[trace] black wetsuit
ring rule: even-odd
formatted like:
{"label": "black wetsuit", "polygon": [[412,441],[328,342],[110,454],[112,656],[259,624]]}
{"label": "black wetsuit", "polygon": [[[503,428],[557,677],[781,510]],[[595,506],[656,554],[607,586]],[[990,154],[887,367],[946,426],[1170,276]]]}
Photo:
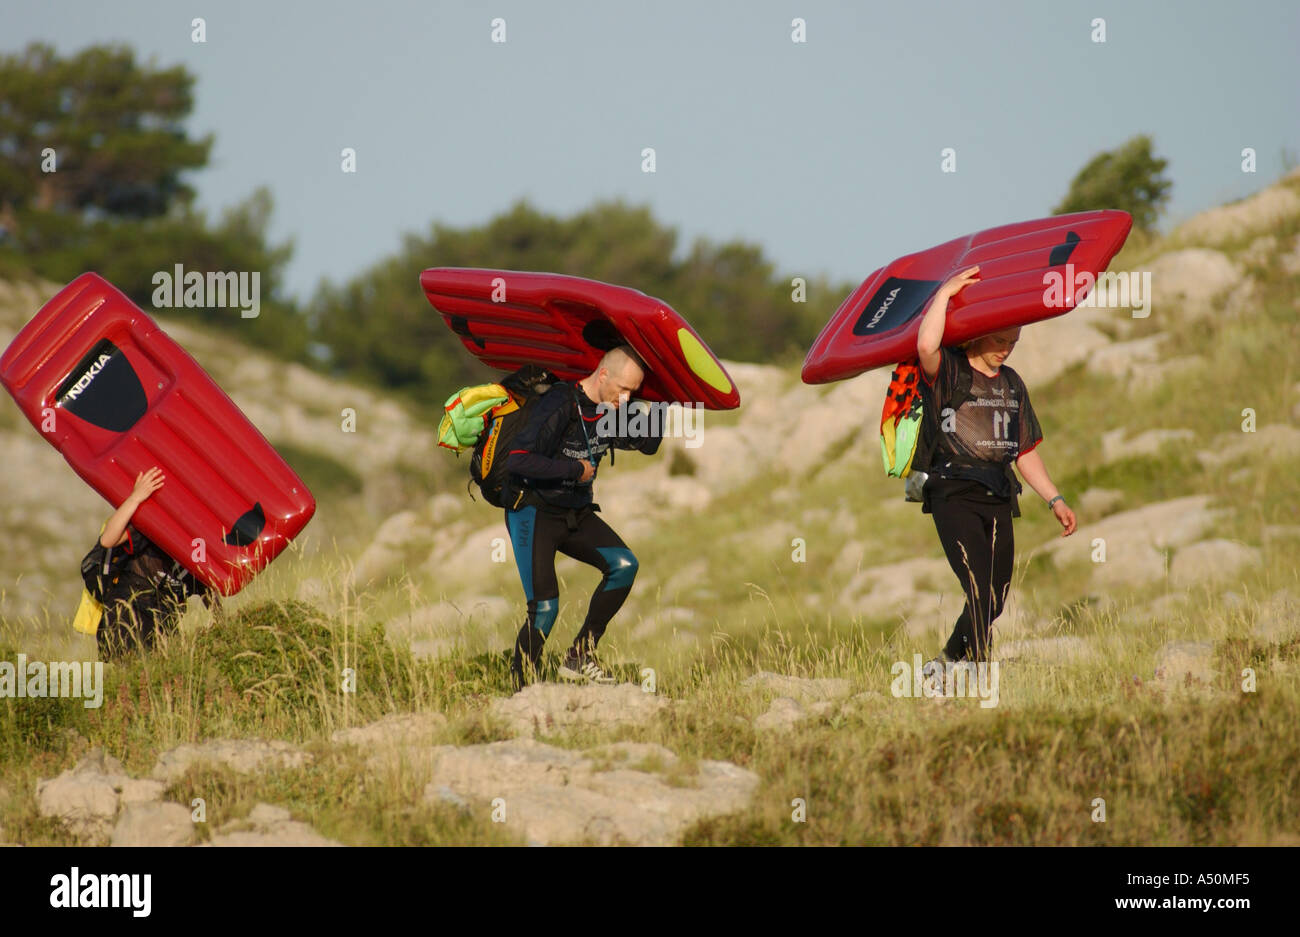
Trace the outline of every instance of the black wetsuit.
{"label": "black wetsuit", "polygon": [[106,548],[99,541],[82,560],[81,571],[86,588],[105,607],[96,637],[101,657],[110,658],[136,648],[151,649],[158,633],[175,631],[189,595],[206,593],[208,587],[196,581],[191,573],[175,562],[143,534],[132,527],[127,527],[127,540],[116,547]]}
{"label": "black wetsuit", "polygon": [[933,383],[922,374],[923,407],[943,421],[941,401],[946,401],[957,384],[959,368],[971,371],[971,397],[956,410],[940,432],[923,494],[923,512],[932,514],[945,554],[967,597],[944,651],[950,659],[986,660],[990,649],[992,624],[1005,606],[1014,564],[1013,517],[1019,516],[1017,494],[1021,489],[1009,466],[1040,443],[1043,435],[1022,378],[1004,363],[994,378],[973,370],[964,351],[943,347],[938,371]]}
{"label": "black wetsuit", "polygon": [[506,499],[505,517],[527,603],[527,619],[517,636],[515,652],[516,667],[526,658],[535,665],[557,617],[559,592],[554,563],[558,551],[600,570],[603,577],[590,602],[585,620],[573,644],[580,654],[594,650],[608,623],[627,598],[639,567],[635,555],[597,514],[599,507],[591,498],[595,477],[585,483],[578,482],[586,460],[596,466],[610,447],[655,454],[662,439],[662,424],[647,420],[645,435],[632,435],[639,427],[630,423],[626,437],[599,432],[616,428],[612,415],[603,419],[600,409],[575,382],[557,383],[532,406],[527,423],[515,438],[506,463],[510,476]]}

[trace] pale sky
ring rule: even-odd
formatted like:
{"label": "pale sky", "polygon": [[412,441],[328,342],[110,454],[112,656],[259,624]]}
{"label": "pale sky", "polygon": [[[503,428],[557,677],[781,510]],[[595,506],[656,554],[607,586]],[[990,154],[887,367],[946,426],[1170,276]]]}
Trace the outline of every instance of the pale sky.
{"label": "pale sky", "polygon": [[[1213,2],[724,2],[342,2],[58,0],[0,11],[0,50],[14,51],[39,38],[70,54],[92,43],[124,41],[158,66],[185,65],[197,78],[192,134],[217,134],[210,167],[190,178],[212,214],[268,184],[275,198],[273,238],[296,241],[288,288],[305,300],[322,277],[339,282],[399,248],[404,232],[426,233],[434,220],[457,226],[480,224],[524,196],[542,210],[566,216],[606,197],[649,204],[658,220],[679,229],[685,247],[693,237],[757,241],[782,272],[857,281],[895,257],[984,227],[1046,215],[1088,158],[1143,131],[1152,135],[1175,186],[1164,225],[1261,188],[1281,174],[1283,149],[1300,158],[1300,4],[1292,0]],[[340,172],[342,148],[357,149],[358,173]],[[1258,151],[1258,173],[1241,172],[1242,148]],[[956,148],[957,173],[940,172],[943,148]],[[207,43],[191,42],[191,19],[206,19]],[[656,173],[641,171],[644,147],[656,150]],[[806,21],[806,43],[791,42],[794,18]],[[1105,19],[1106,43],[1091,41],[1095,18]],[[505,43],[492,42],[492,20],[505,20]]]}

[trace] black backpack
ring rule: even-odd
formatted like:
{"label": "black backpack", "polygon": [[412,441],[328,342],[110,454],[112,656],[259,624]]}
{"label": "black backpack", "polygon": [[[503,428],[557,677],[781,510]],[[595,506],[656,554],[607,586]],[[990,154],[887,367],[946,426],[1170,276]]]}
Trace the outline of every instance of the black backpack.
{"label": "black backpack", "polygon": [[511,442],[524,426],[531,406],[559,379],[539,366],[530,364],[522,367],[499,382],[508,392],[515,407],[511,408],[504,406],[497,409],[506,411],[495,415],[475,444],[470,461],[470,481],[477,484],[485,500],[493,506],[504,507],[510,477],[505,465]]}

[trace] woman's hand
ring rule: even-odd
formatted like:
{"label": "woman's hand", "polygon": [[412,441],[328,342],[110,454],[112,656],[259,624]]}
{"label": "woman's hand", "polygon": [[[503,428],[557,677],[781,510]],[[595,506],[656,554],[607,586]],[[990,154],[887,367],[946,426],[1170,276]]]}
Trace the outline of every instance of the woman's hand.
{"label": "woman's hand", "polygon": [[137,508],[155,492],[163,486],[164,478],[160,469],[155,466],[149,470],[138,474],[132,492],[108,520],[101,534],[100,543],[106,548],[112,548],[126,540],[128,526]]}
{"label": "woman's hand", "polygon": [[160,469],[155,466],[147,471],[138,474],[135,483],[132,494],[128,499],[138,505],[144,501],[153,493],[163,487],[164,477]]}
{"label": "woman's hand", "polygon": [[1063,500],[1055,503],[1052,508],[1054,515],[1064,528],[1061,536],[1067,536],[1076,531],[1076,517],[1074,513]]}
{"label": "woman's hand", "polygon": [[979,266],[975,265],[954,275],[942,284],[940,290],[950,297],[957,295],[965,286],[978,281]]}
{"label": "woman's hand", "polygon": [[941,359],[940,349],[946,326],[949,300],[968,285],[978,280],[979,266],[973,266],[956,274],[943,283],[930,301],[923,315],[917,338],[918,359],[927,382],[932,382],[938,370]]}

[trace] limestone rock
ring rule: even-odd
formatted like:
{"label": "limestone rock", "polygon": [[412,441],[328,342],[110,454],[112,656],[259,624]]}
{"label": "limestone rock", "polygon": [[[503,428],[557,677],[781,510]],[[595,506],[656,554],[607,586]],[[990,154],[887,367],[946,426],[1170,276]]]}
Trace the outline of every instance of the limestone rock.
{"label": "limestone rock", "polygon": [[631,637],[635,639],[649,638],[664,630],[668,630],[678,626],[685,626],[695,621],[698,616],[694,610],[684,607],[670,606],[658,610],[645,618],[632,629]]}
{"label": "limestone rock", "polygon": [[[432,549],[423,564],[423,570],[437,582],[450,584],[481,581],[484,565],[491,557],[498,541],[509,540],[499,511],[495,511],[491,524],[476,527],[468,520],[438,530],[434,537]],[[471,513],[474,519],[481,517],[479,510]],[[507,560],[511,556],[507,549]]]}
{"label": "limestone rock", "polygon": [[1290,640],[1300,633],[1300,600],[1291,590],[1281,589],[1271,595],[1260,607],[1253,630],[1255,636],[1269,642],[1280,643]]}
{"label": "limestone rock", "polygon": [[1279,225],[1300,213],[1300,195],[1291,187],[1275,184],[1239,201],[1202,212],[1178,227],[1171,236],[1181,241],[1215,245],[1223,244],[1252,233],[1266,233],[1276,230]]}
{"label": "limestone rock", "polygon": [[960,594],[957,583],[946,560],[934,558],[914,558],[867,568],[855,574],[842,590],[839,601],[842,606],[851,611],[866,611],[874,615],[903,606],[915,611],[918,592],[931,592],[936,588],[949,588],[955,594]]}
{"label": "limestone rock", "polygon": [[306,766],[311,756],[288,743],[280,740],[242,739],[219,739],[196,744],[184,744],[161,754],[151,773],[153,778],[170,784],[195,765],[203,763],[222,764],[241,774],[251,774],[274,767],[296,768]]}
{"label": "limestone rock", "polygon": [[1060,636],[1054,637],[1017,640],[1002,642],[995,645],[998,658],[1018,658],[1056,663],[1073,663],[1087,660],[1095,655],[1096,650],[1092,643],[1086,639],[1078,636]]}
{"label": "limestone rock", "polygon": [[1090,488],[1079,495],[1077,502],[1077,512],[1081,518],[1100,518],[1113,512],[1123,501],[1124,493],[1120,490],[1100,488]]}
{"label": "limestone rock", "polygon": [[536,733],[551,733],[578,727],[643,725],[649,722],[669,704],[664,698],[644,691],[638,685],[627,683],[611,686],[581,685],[576,686],[548,683],[536,683],[507,698],[494,701],[490,711],[516,735],[530,736]]}
{"label": "limestone rock", "polygon": [[196,837],[190,810],[180,804],[170,803],[134,803],[126,806],[112,833],[111,846],[188,846]]}
{"label": "limestone rock", "polygon": [[1300,428],[1282,424],[1269,424],[1257,428],[1256,433],[1231,432],[1216,438],[1214,447],[1197,453],[1198,461],[1208,468],[1237,465],[1262,459],[1269,460],[1300,460]]}
{"label": "limestone rock", "polygon": [[1183,601],[1183,594],[1175,593],[1160,596],[1148,602],[1126,611],[1123,616],[1124,620],[1142,627],[1146,627],[1158,622],[1164,622],[1176,619],[1180,614]]}
{"label": "limestone rock", "polygon": [[1158,334],[1128,341],[1115,343],[1096,350],[1088,359],[1088,369],[1094,373],[1107,375],[1123,381],[1132,374],[1156,362],[1159,356],[1158,351],[1163,335]]}
{"label": "limestone rock", "polygon": [[1148,392],[1168,381],[1178,380],[1182,377],[1207,366],[1206,358],[1199,355],[1182,355],[1147,364],[1131,371],[1128,377],[1132,390],[1139,393]]}
{"label": "limestone rock", "polygon": [[446,716],[436,712],[392,714],[370,724],[335,731],[330,738],[334,744],[354,747],[367,755],[367,767],[373,772],[423,758],[436,735],[447,723]]}
{"label": "limestone rock", "polygon": [[1300,276],[1300,235],[1297,235],[1293,240],[1289,251],[1280,257],[1280,263],[1283,271],[1290,276]]}
{"label": "limestone rock", "polygon": [[369,724],[335,731],[331,736],[331,742],[340,745],[350,745],[368,749],[409,745],[430,744],[433,738],[447,723],[446,716],[437,712],[391,714]]}
{"label": "limestone rock", "polygon": [[118,809],[118,793],[111,781],[102,774],[86,772],[79,773],[74,770],[63,773],[52,779],[39,781],[37,787],[37,803],[40,816],[57,818],[76,836],[95,842],[102,841],[108,834]]}
{"label": "limestone rock", "polygon": [[1195,434],[1190,429],[1156,429],[1148,430],[1126,440],[1127,429],[1119,428],[1102,434],[1102,463],[1108,464],[1128,458],[1156,455],[1162,448],[1171,443],[1186,443],[1195,439]]}
{"label": "limestone rock", "polygon": [[1177,321],[1194,321],[1211,317],[1215,312],[1215,300],[1239,286],[1243,275],[1238,265],[1220,251],[1200,248],[1191,248],[1160,255],[1150,265],[1153,298],[1151,314]]}
{"label": "limestone rock", "polygon": [[310,825],[292,820],[290,812],[285,808],[259,803],[253,809],[245,820],[227,823],[211,838],[210,845],[217,847],[240,846],[273,846],[322,847],[343,845],[317,833]]}
{"label": "limestone rock", "polygon": [[778,696],[808,702],[842,699],[851,695],[852,689],[849,680],[840,678],[802,678],[765,671],[761,671],[743,681],[742,687],[770,691]]}
{"label": "limestone rock", "polygon": [[797,700],[787,697],[778,697],[772,701],[768,711],[755,718],[754,728],[761,731],[777,731],[789,729],[799,722],[806,718],[808,714],[804,708]]}
{"label": "limestone rock", "polygon": [[1211,539],[1183,547],[1175,553],[1170,569],[1170,580],[1173,585],[1179,587],[1189,587],[1208,581],[1237,578],[1246,568],[1261,565],[1261,551],[1257,548],[1224,539]]}
{"label": "limestone rock", "polygon": [[119,795],[120,803],[123,807],[134,804],[145,804],[159,801],[164,793],[166,786],[163,782],[151,779],[127,779],[121,786]]}
{"label": "limestone rock", "polygon": [[440,526],[461,514],[468,501],[468,497],[463,497],[447,492],[439,492],[431,497],[427,504],[427,512],[434,524]]}
{"label": "limestone rock", "polygon": [[583,752],[565,750],[524,738],[461,748],[446,746],[437,750],[434,777],[424,791],[427,801],[443,802],[457,796],[487,816],[494,804],[504,810],[504,823],[531,844],[550,845],[590,843],[603,844],[672,845],[687,827],[705,817],[745,809],[758,785],[757,775],[726,762],[700,761],[694,774],[675,775],[671,784],[655,771],[639,770],[630,765],[636,756],[673,771],[679,768],[675,755],[657,746],[626,749],[628,767],[600,770],[610,762],[611,747]]}
{"label": "limestone rock", "polygon": [[1213,643],[1208,641],[1196,642],[1170,642],[1159,649],[1156,656],[1155,677],[1158,683],[1173,687],[1182,685],[1190,680],[1207,686],[1213,679]]}
{"label": "limestone rock", "polygon": [[417,512],[408,510],[392,515],[380,526],[371,543],[360,555],[351,573],[351,581],[357,585],[400,573],[400,563],[411,546],[421,541],[431,539],[432,535]]}
{"label": "limestone rock", "polygon": [[85,753],[73,768],[65,771],[55,778],[38,781],[36,789],[38,811],[41,816],[58,818],[75,836],[97,843],[107,841],[113,821],[121,805],[145,802],[161,797],[161,785],[134,780],[127,776],[121,762],[104,752],[103,748],[94,748]]}
{"label": "limestone rock", "polygon": [[1102,588],[1118,585],[1143,585],[1162,580],[1165,573],[1165,550],[1193,542],[1212,526],[1222,512],[1209,508],[1209,495],[1194,495],[1151,504],[1115,514],[1098,521],[1081,525],[1070,538],[1055,537],[1030,552],[1030,557],[1046,553],[1058,567],[1075,562],[1092,562],[1095,539],[1105,541],[1105,561],[1094,564],[1093,581]]}

